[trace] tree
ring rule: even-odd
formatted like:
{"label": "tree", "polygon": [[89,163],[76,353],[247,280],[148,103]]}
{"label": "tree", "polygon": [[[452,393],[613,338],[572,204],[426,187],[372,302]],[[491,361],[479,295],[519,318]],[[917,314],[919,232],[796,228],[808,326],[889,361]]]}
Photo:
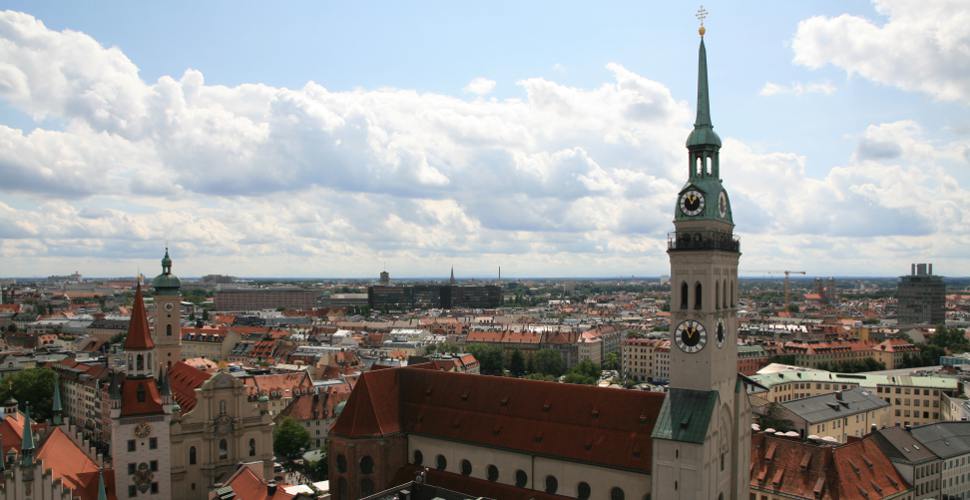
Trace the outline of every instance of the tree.
{"label": "tree", "polygon": [[208,321],[209,319],[209,314],[207,309],[203,309],[202,314],[202,320],[204,321]]}
{"label": "tree", "polygon": [[31,407],[31,418],[40,421],[46,421],[52,416],[51,408],[54,389],[57,379],[56,373],[48,368],[31,368],[16,373],[5,380],[5,384],[0,385],[0,402],[12,397],[18,401],[21,411],[29,401]]}
{"label": "tree", "polygon": [[488,375],[504,375],[504,355],[500,347],[486,344],[470,344],[467,349],[469,353],[473,354],[478,361],[480,366],[480,373]]}
{"label": "tree", "polygon": [[611,352],[606,355],[603,365],[603,369],[608,370],[619,370],[619,358],[616,352]]}
{"label": "tree", "polygon": [[583,360],[571,369],[566,375],[564,379],[566,383],[593,385],[597,383],[601,374],[601,369],[589,360]]}
{"label": "tree", "polygon": [[785,431],[791,429],[793,426],[791,420],[783,419],[781,415],[781,407],[776,403],[769,403],[767,410],[764,414],[758,416],[757,418],[760,428],[763,430],[770,428],[774,429],[777,431]]}
{"label": "tree", "polygon": [[562,358],[559,352],[553,349],[541,349],[534,356],[535,372],[538,373],[550,375],[557,377],[562,375],[564,371]]}
{"label": "tree", "polygon": [[512,351],[509,363],[509,370],[513,376],[520,377],[526,374],[526,369],[524,356],[520,350],[516,349]]}
{"label": "tree", "polygon": [[274,452],[279,456],[292,460],[298,458],[301,454],[301,450],[305,451],[310,446],[310,434],[301,424],[291,417],[285,417],[274,430]]}

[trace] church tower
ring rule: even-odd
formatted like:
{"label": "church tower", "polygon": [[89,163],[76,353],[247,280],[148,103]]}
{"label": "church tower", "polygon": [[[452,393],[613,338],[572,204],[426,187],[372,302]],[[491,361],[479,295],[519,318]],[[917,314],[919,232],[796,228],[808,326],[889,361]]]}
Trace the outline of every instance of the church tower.
{"label": "church tower", "polygon": [[171,487],[171,463],[170,424],[173,407],[170,394],[159,389],[156,377],[158,351],[150,334],[140,282],[137,287],[125,345],[126,372],[114,375],[109,392],[111,401],[111,452],[116,488],[119,497],[143,499],[173,499]]}
{"label": "church tower", "polygon": [[668,237],[668,253],[671,265],[671,349],[670,388],[653,434],[652,498],[677,499],[747,499],[750,439],[750,411],[745,390],[737,375],[737,280],[740,245],[733,233],[734,224],[729,199],[720,177],[719,162],[720,139],[713,129],[710,110],[704,27],[702,23],[698,67],[697,112],[694,128],[687,139],[688,159],[688,179],[678,195],[675,207],[674,232]]}
{"label": "church tower", "polygon": [[158,354],[156,375],[167,374],[172,365],[181,360],[181,308],[180,279],[172,273],[172,262],[167,247],[162,262],[162,273],[153,279],[155,308],[154,339]]}

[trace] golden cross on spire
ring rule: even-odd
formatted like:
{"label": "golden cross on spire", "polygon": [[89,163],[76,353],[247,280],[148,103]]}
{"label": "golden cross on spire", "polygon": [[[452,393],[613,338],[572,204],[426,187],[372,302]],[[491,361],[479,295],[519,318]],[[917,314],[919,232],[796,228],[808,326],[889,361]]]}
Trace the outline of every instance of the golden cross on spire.
{"label": "golden cross on spire", "polygon": [[698,30],[701,37],[703,37],[706,31],[704,24],[705,19],[708,15],[708,11],[701,5],[698,10],[695,16],[700,22],[700,26]]}

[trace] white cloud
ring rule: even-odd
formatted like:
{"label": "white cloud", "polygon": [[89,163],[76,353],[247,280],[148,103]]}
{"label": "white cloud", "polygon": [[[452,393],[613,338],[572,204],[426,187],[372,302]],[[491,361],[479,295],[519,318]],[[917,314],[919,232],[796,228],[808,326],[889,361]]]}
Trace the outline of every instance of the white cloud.
{"label": "white cloud", "polygon": [[832,84],[828,82],[810,82],[804,84],[800,82],[794,82],[789,85],[780,84],[772,82],[766,82],[758,94],[765,96],[772,96],[786,94],[798,96],[805,94],[817,94],[830,95],[836,92],[836,87]]}
{"label": "white cloud", "polygon": [[907,90],[923,92],[941,100],[970,101],[970,21],[970,12],[964,0],[873,0],[877,12],[889,20],[881,24],[861,17],[845,14],[835,17],[813,17],[800,22],[792,44],[795,62],[811,68],[818,68],[828,64],[841,68],[851,75],[858,74],[873,81]]}
{"label": "white cloud", "polygon": [[[251,83],[232,87],[208,84],[199,70],[144,83],[136,66],[117,49],[106,49],[83,33],[51,31],[28,15],[0,12],[0,99],[34,117],[58,119],[64,129],[23,131],[0,125],[0,249],[5,274],[43,274],[76,270],[101,275],[125,274],[136,265],[154,266],[162,243],[169,240],[184,274],[291,275],[372,275],[385,259],[392,271],[423,275],[445,272],[445,258],[462,272],[491,273],[500,263],[507,275],[661,274],[667,267],[663,235],[671,229],[675,193],[684,182],[687,157],[683,145],[693,113],[688,103],[676,100],[667,87],[616,64],[607,65],[613,77],[594,88],[576,88],[538,77],[519,81],[522,97],[501,100],[467,99],[395,88],[335,92],[311,82],[296,90]],[[966,143],[942,144],[929,140],[915,122],[894,122],[861,131],[857,153],[822,179],[806,176],[803,156],[757,150],[724,134],[722,169],[749,259],[775,260],[809,251],[819,266],[841,265],[838,256],[852,249],[909,260],[928,248],[957,249],[969,242],[970,210],[962,201],[970,196],[946,168],[965,161]]]}
{"label": "white cloud", "polygon": [[476,94],[474,95],[483,96],[489,94],[493,91],[496,85],[496,81],[481,77],[476,77],[467,84],[463,89],[467,93]]}

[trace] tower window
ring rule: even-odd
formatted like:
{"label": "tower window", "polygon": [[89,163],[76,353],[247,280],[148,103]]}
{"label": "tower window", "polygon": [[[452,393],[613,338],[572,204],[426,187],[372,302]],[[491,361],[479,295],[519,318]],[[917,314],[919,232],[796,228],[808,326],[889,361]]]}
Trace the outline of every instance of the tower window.
{"label": "tower window", "polygon": [[373,472],[374,468],[374,461],[369,455],[365,455],[365,456],[361,458],[359,464],[361,472],[365,474],[369,474]]}
{"label": "tower window", "polygon": [[419,450],[415,450],[413,454],[413,462],[414,464],[419,466],[423,465],[423,453]]}
{"label": "tower window", "polygon": [[158,448],[157,438],[153,437],[152,437],[150,438],[149,439],[149,448],[153,450]]}
{"label": "tower window", "polygon": [[189,464],[194,466],[197,462],[197,453],[196,448],[193,446],[189,448]]}
{"label": "tower window", "polygon": [[255,439],[250,439],[249,442],[249,456],[255,456],[256,454],[256,443]]}
{"label": "tower window", "polygon": [[171,336],[172,334],[172,325],[168,324],[170,325],[166,325],[166,336]]}
{"label": "tower window", "polygon": [[498,468],[494,465],[490,464],[487,468],[487,479],[493,482],[497,481],[499,476],[499,472]]}
{"label": "tower window", "polygon": [[723,292],[722,296],[723,308],[726,308],[725,309],[729,307],[728,294],[728,290],[729,284],[727,280],[726,279],[723,283]]}
{"label": "tower window", "polygon": [[225,439],[221,439],[219,443],[219,458],[224,459],[228,458],[228,444]]}
{"label": "tower window", "polygon": [[528,476],[526,472],[518,468],[515,473],[515,486],[521,488],[525,487],[528,481]]}
{"label": "tower window", "polygon": [[680,309],[688,309],[689,287],[687,283],[683,282],[681,286],[680,301]]}
{"label": "tower window", "polygon": [[136,448],[136,441],[134,440],[128,440],[127,443],[127,451],[132,452],[134,452]]}
{"label": "tower window", "polygon": [[715,309],[720,309],[721,299],[721,281],[715,281]]}
{"label": "tower window", "polygon": [[702,285],[698,281],[695,286],[694,309],[698,310],[702,308]]}
{"label": "tower window", "polygon": [[591,495],[591,488],[589,484],[585,482],[580,482],[577,486],[577,499],[582,500],[588,500]]}
{"label": "tower window", "polygon": [[624,490],[618,487],[613,487],[610,491],[610,500],[624,500],[625,496]]}
{"label": "tower window", "polygon": [[545,492],[551,494],[555,494],[558,489],[558,482],[555,476],[548,475],[545,480]]}
{"label": "tower window", "polygon": [[466,476],[470,476],[472,472],[472,465],[470,461],[466,459],[463,459],[460,464],[460,471],[462,475]]}
{"label": "tower window", "polygon": [[436,468],[439,470],[445,470],[447,466],[447,460],[444,456],[439,454],[436,458]]}
{"label": "tower window", "polygon": [[136,370],[140,371],[144,369],[144,360],[142,355],[138,354],[136,357]]}

